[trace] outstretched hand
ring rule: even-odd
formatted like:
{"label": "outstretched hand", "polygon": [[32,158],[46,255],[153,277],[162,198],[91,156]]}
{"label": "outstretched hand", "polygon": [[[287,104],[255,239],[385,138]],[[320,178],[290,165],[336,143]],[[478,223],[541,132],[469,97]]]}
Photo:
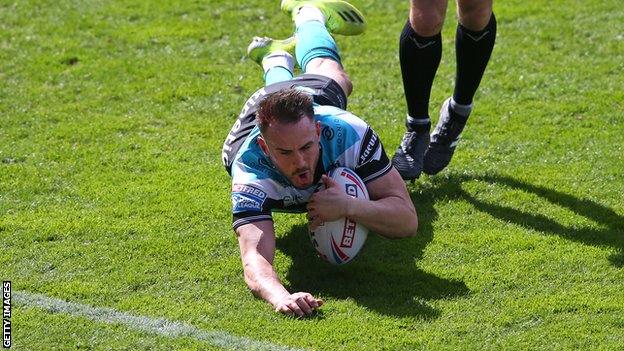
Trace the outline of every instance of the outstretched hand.
{"label": "outstretched hand", "polygon": [[340,190],[338,183],[326,175],[323,175],[321,179],[326,188],[313,194],[310,199],[307,206],[309,225],[310,230],[313,230],[324,222],[338,219],[347,216],[349,201],[353,199],[345,193],[341,188]]}
{"label": "outstretched hand", "polygon": [[323,304],[323,300],[314,298],[311,294],[304,292],[298,292],[286,296],[279,301],[274,306],[276,312],[280,312],[292,316],[303,317],[311,314]]}

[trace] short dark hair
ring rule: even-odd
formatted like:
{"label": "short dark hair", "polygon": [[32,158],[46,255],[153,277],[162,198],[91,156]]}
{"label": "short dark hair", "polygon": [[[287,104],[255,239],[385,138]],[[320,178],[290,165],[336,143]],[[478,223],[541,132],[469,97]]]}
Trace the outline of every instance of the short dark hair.
{"label": "short dark hair", "polygon": [[313,118],[314,114],[312,97],[309,94],[293,88],[276,91],[269,94],[260,102],[257,114],[258,124],[261,132],[265,132],[269,125],[274,122],[281,123],[297,123],[304,117]]}

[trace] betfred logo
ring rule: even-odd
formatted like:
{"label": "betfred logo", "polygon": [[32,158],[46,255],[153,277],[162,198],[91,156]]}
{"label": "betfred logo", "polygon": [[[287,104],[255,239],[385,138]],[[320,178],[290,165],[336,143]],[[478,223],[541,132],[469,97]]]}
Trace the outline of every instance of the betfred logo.
{"label": "betfred logo", "polygon": [[341,241],[340,247],[347,248],[351,248],[353,244],[353,240],[355,235],[356,223],[350,219],[346,219],[345,221],[345,225],[343,231],[343,235]]}
{"label": "betfred logo", "polygon": [[259,199],[264,200],[267,196],[265,192],[253,186],[244,184],[233,184],[232,188],[232,192],[239,193],[246,193],[253,196],[258,198]]}
{"label": "betfred logo", "polygon": [[232,188],[231,198],[232,202],[233,212],[238,213],[248,211],[262,211],[265,200],[267,198],[267,194],[263,191],[252,186],[243,184],[234,184]]}

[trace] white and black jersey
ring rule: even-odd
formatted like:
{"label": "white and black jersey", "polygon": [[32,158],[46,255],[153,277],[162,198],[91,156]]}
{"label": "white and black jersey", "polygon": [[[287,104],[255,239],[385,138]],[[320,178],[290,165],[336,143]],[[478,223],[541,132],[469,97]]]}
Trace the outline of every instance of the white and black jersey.
{"label": "white and black jersey", "polygon": [[234,230],[241,225],[262,220],[271,220],[271,211],[304,212],[309,198],[318,186],[321,175],[336,167],[346,167],[354,170],[365,183],[381,177],[391,169],[391,164],[376,133],[361,119],[348,112],[332,106],[315,106],[315,119],[321,123],[320,154],[315,175],[316,184],[306,189],[295,188],[286,177],[282,175],[260,148],[256,141],[260,133],[258,126],[253,129],[241,147],[232,164],[232,190],[231,194]]}

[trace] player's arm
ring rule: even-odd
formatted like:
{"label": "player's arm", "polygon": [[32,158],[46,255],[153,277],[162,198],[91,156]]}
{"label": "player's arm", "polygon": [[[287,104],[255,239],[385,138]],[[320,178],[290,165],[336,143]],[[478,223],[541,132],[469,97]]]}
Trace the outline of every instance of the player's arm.
{"label": "player's arm", "polygon": [[390,237],[402,237],[413,236],[416,234],[418,226],[418,217],[413,203],[411,200],[404,181],[396,169],[393,166],[390,171],[384,175],[366,184],[369,194],[370,200],[358,199],[349,197],[346,206],[346,216],[383,236]]}
{"label": "player's arm", "polygon": [[418,223],[417,214],[404,182],[396,169],[392,168],[388,173],[366,184],[369,194],[370,200],[350,197],[344,193],[330,177],[322,176],[326,189],[313,195],[308,205],[310,225],[313,229],[324,221],[331,221],[345,216],[386,237],[395,238],[412,236],[416,234]]}
{"label": "player's arm", "polygon": [[269,220],[264,220],[241,225],[236,229],[244,272],[245,281],[253,294],[263,299],[269,303],[279,312],[290,315],[302,316],[311,314],[314,310],[322,305],[322,300],[315,299],[310,293],[300,292],[291,294],[284,287],[280,281],[273,267],[273,263],[275,252],[275,239],[273,222]]}

